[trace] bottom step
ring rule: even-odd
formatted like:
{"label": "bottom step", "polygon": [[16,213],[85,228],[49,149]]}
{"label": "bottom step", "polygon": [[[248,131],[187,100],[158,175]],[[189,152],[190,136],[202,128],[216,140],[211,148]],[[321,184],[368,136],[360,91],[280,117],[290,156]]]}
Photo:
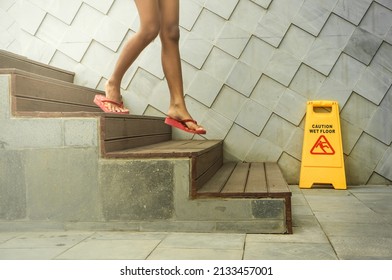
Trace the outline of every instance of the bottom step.
{"label": "bottom step", "polygon": [[[205,166],[215,154],[215,148],[203,154],[197,153],[196,167],[194,157],[134,159],[124,158],[100,158],[96,147],[86,148],[74,147],[58,148],[14,150],[0,149],[0,176],[1,180],[0,211],[0,230],[15,230],[33,227],[37,229],[63,227],[69,229],[89,230],[93,229],[155,231],[235,232],[242,233],[291,233],[291,228],[288,202],[291,196],[273,197],[274,192],[257,192],[251,197],[240,196],[240,192],[231,193],[232,197],[208,196],[208,192],[195,196],[190,192],[196,184],[192,184],[191,175],[195,173],[208,182],[204,175],[209,172]],[[250,167],[247,173],[247,183],[251,182],[252,172]],[[268,169],[266,164],[266,182],[270,182]],[[234,168],[231,177],[237,173]],[[217,149],[221,146],[219,142]]]}
{"label": "bottom step", "polygon": [[285,213],[287,233],[292,233],[292,223],[291,200],[292,194],[277,163],[263,163],[259,162],[251,163],[243,162],[237,163],[233,162],[229,162],[224,164],[211,180],[209,180],[202,188],[192,190],[192,194],[194,198],[247,198],[251,199],[280,198],[284,199],[285,205]]}

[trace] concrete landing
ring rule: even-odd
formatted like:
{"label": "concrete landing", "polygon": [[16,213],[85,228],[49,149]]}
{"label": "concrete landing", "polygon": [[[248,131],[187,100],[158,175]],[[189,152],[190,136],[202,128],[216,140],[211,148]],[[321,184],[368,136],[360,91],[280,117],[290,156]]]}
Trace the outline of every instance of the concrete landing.
{"label": "concrete landing", "polygon": [[11,232],[8,223],[0,222],[0,259],[11,260],[53,259],[62,260],[236,260],[392,260],[392,210],[390,202],[392,198],[392,186],[382,186],[368,185],[366,186],[350,187],[344,191],[337,191],[330,188],[302,190],[295,186],[289,186],[293,194],[293,208],[294,234],[290,235],[230,233],[168,232],[159,231],[155,232],[110,231],[94,229],[88,231],[76,228],[68,228],[54,227],[44,231],[37,230],[33,225],[26,225],[17,232]]}

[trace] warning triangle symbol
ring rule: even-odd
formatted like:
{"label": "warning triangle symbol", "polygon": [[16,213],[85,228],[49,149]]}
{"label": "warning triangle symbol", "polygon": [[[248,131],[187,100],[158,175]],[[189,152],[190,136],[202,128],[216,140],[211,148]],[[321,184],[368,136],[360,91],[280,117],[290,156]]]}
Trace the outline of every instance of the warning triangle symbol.
{"label": "warning triangle symbol", "polygon": [[324,135],[321,135],[318,139],[313,147],[310,152],[312,153],[310,154],[321,155],[334,155],[335,153],[335,151],[332,146]]}

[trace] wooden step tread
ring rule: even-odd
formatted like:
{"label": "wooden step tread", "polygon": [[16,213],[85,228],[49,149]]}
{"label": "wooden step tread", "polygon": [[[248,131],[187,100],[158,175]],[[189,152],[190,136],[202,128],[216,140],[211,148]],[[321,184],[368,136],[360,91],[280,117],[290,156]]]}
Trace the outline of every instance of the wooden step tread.
{"label": "wooden step tread", "polygon": [[99,125],[99,133],[100,139],[101,155],[105,157],[108,152],[120,151],[153,144],[160,142],[171,140],[172,136],[171,127],[165,124],[163,117],[140,116],[125,114],[116,114],[104,113],[93,101],[96,94],[104,94],[104,92],[63,81],[31,73],[17,69],[0,69],[0,74],[10,75],[11,108],[13,116],[22,117],[45,117],[49,118],[66,117],[80,117],[97,118],[100,120]]}
{"label": "wooden step tread", "polygon": [[72,72],[45,64],[29,59],[26,57],[9,52],[0,49],[0,68],[13,68],[22,70],[44,76],[50,77],[56,79],[61,80],[72,83],[74,79],[75,74]]}
{"label": "wooden step tread", "polygon": [[284,200],[285,210],[285,217],[287,229],[287,233],[293,233],[292,219],[291,198],[292,194],[277,163],[240,163],[228,162],[223,165],[210,180],[205,183],[201,188],[193,188],[192,195],[194,199],[201,198],[252,199],[261,199],[265,198],[272,199],[280,199]]}
{"label": "wooden step tread", "polygon": [[94,104],[93,99],[96,94],[104,94],[104,92],[97,90],[77,85],[64,81],[31,73],[17,69],[0,69],[0,74],[8,74],[11,78],[11,91],[12,111],[14,115],[28,115],[28,113],[34,115],[38,112],[103,112],[100,108]]}
{"label": "wooden step tread", "polygon": [[192,157],[196,157],[213,149],[218,145],[221,145],[222,140],[172,140],[140,147],[118,151],[110,152],[106,154],[106,157],[123,158],[171,158]]}
{"label": "wooden step tread", "polygon": [[229,162],[224,164],[212,179],[207,182],[204,186],[197,191],[197,196],[230,197],[280,197],[291,196],[291,192],[285,180],[277,163],[249,163],[241,162],[239,163]]}

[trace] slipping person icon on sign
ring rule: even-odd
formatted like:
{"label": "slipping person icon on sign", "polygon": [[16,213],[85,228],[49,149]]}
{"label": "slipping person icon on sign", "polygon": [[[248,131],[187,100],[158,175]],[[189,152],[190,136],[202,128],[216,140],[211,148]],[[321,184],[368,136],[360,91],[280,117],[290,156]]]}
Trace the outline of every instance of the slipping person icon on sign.
{"label": "slipping person icon on sign", "polygon": [[334,149],[333,148],[327,139],[324,135],[321,135],[311,150],[311,154],[316,155],[334,155],[335,153]]}

